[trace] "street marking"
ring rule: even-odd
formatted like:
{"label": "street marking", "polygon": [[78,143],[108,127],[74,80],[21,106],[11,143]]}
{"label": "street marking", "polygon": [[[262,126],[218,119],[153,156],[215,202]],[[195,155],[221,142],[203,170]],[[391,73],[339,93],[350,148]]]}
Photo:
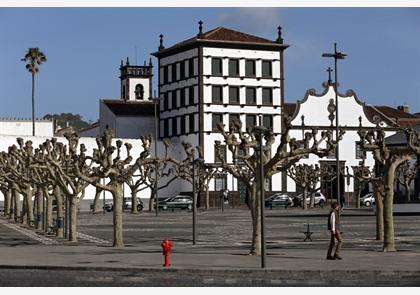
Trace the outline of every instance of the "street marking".
{"label": "street marking", "polygon": [[18,224],[9,223],[1,219],[0,218],[0,223],[9,228],[17,231],[28,237],[40,242],[45,245],[55,245],[59,244],[58,242],[49,238],[39,235],[31,230],[20,227]]}
{"label": "street marking", "polygon": [[107,240],[105,240],[95,237],[86,234],[80,233],[82,232],[77,232],[77,238],[85,239],[86,240],[93,243],[101,245],[107,245],[111,244],[111,242]]}

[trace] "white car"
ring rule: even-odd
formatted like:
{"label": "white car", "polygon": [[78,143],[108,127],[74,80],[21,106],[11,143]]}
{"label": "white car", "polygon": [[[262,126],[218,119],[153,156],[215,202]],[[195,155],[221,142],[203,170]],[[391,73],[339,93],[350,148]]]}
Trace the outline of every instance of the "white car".
{"label": "white car", "polygon": [[373,193],[369,193],[360,198],[360,205],[364,206],[369,207],[373,205],[375,205],[375,199],[373,195]]}
{"label": "white car", "polygon": [[[313,192],[314,198],[314,205],[322,208],[325,206],[326,202],[326,197],[320,192],[315,192],[314,194]],[[300,201],[300,206],[303,206],[302,199],[303,198],[303,194],[299,195],[297,197]],[[310,194],[306,199],[306,202],[309,206],[310,202]]]}

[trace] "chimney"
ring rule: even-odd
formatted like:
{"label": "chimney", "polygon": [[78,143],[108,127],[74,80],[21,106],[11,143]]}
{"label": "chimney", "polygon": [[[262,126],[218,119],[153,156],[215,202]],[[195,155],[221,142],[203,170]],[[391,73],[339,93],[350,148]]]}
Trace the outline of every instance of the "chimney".
{"label": "chimney", "polygon": [[400,106],[397,107],[397,109],[402,111],[406,113],[409,113],[409,107],[405,102],[404,105]]}

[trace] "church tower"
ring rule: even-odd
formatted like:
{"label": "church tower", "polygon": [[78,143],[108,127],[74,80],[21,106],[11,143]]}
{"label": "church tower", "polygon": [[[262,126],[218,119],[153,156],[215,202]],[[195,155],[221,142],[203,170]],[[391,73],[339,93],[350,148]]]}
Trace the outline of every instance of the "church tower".
{"label": "church tower", "polygon": [[150,58],[148,66],[145,61],[143,66],[134,65],[130,65],[127,57],[125,66],[121,60],[120,70],[121,90],[121,99],[131,101],[149,101],[152,97],[152,79],[153,75],[152,72],[153,66]]}

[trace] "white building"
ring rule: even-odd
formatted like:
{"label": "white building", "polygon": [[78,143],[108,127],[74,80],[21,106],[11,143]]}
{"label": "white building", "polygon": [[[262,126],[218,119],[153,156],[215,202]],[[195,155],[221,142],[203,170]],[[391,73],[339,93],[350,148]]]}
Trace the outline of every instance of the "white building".
{"label": "white building", "polygon": [[[265,126],[271,127],[276,135],[281,134],[281,107],[283,103],[284,91],[283,52],[289,46],[283,43],[280,30],[276,42],[221,27],[202,33],[202,22],[196,36],[167,48],[163,44],[163,36],[161,35],[159,50],[152,54],[158,58],[159,70],[160,126],[160,138],[168,138],[173,142],[175,156],[181,158],[185,157],[180,143],[184,141],[203,148],[206,163],[215,164],[215,140],[224,140],[217,130],[217,124],[222,121],[227,129],[231,120],[238,118],[245,123],[243,129],[255,126],[261,120]],[[222,188],[226,187],[231,191],[243,191],[244,185],[225,175],[219,175],[210,184],[210,190],[218,197]],[[171,192],[191,191],[191,184],[180,181],[171,186]],[[270,182],[270,191],[280,191],[282,187],[281,176],[276,174]],[[232,161],[231,156],[227,153],[227,161]],[[280,142],[278,135],[274,147]],[[242,202],[245,196],[241,196]]]}
{"label": "white building", "polygon": [[[0,135],[31,136],[32,132],[33,124],[32,119],[20,118],[0,118]],[[38,136],[54,136],[54,123],[52,120],[36,119],[35,122],[35,134]]]}

